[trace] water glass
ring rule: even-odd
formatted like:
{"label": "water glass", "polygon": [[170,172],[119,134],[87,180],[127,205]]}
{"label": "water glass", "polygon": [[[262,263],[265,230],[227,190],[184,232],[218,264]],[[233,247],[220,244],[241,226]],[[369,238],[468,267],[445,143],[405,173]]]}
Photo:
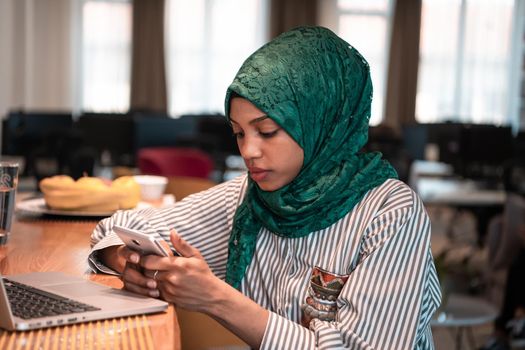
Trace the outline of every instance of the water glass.
{"label": "water glass", "polygon": [[10,232],[12,219],[15,208],[15,195],[18,183],[18,175],[19,167],[18,163],[10,162],[0,161],[0,245],[6,244],[8,240]]}

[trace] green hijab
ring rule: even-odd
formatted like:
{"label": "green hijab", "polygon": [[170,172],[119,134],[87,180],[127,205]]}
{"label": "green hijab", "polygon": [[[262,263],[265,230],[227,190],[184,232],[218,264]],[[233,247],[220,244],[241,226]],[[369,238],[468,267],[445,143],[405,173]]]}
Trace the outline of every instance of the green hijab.
{"label": "green hijab", "polygon": [[330,226],[350,212],[369,190],[383,183],[386,179],[398,177],[395,171],[378,153],[358,153],[367,140],[372,94],[372,85],[368,64],[358,51],[328,29],[320,27],[300,27],[282,34],[259,49],[244,62],[227,91],[225,101],[225,113],[228,119],[232,92],[248,100],[283,128],[304,150],[304,163],[297,177],[288,185],[271,192],[262,190],[249,178],[246,196],[236,211],[229,243],[226,280],[231,285],[238,288],[253,257],[258,234],[263,226],[274,234],[288,238],[302,237]]}

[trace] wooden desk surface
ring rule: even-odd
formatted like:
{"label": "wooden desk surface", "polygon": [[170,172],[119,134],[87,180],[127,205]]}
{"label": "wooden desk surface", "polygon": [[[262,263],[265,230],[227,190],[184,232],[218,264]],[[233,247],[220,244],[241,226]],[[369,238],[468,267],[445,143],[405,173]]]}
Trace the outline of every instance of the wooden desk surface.
{"label": "wooden desk surface", "polygon": [[425,178],[423,177],[418,179],[415,189],[425,204],[433,204],[457,206],[471,206],[475,207],[492,206],[501,206],[505,203],[506,194],[504,190],[496,189],[485,189],[481,188],[472,181],[468,180],[463,180],[444,178]]}
{"label": "wooden desk surface", "polygon": [[409,184],[419,195],[425,204],[440,205],[463,206],[477,207],[492,206],[501,206],[505,203],[506,194],[504,190],[500,189],[490,189],[484,188],[478,183],[472,180],[464,179],[459,178],[453,174],[453,170],[451,166],[443,163],[423,161],[416,161],[411,165]]}
{"label": "wooden desk surface", "polygon": [[[121,281],[113,276],[90,274],[86,260],[89,250],[90,235],[97,221],[77,221],[42,218],[41,219],[17,217],[13,219],[12,232],[7,245],[0,246],[0,272],[4,275],[41,271],[60,271],[79,276],[114,287],[122,287]],[[10,332],[0,330],[0,349],[85,349],[180,349],[180,331],[174,307],[170,306],[167,313],[113,319],[25,332]]]}

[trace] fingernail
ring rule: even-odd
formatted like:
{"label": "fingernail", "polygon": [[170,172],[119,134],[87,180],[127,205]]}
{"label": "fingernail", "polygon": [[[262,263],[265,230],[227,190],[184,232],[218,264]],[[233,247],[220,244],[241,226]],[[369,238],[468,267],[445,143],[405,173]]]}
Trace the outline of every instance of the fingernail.
{"label": "fingernail", "polygon": [[131,254],[130,259],[132,263],[138,263],[139,261],[139,256],[136,254]]}
{"label": "fingernail", "polygon": [[149,280],[147,283],[148,288],[153,289],[154,289],[158,286],[157,285],[156,281]]}
{"label": "fingernail", "polygon": [[158,296],[160,295],[158,290],[151,290],[150,292],[149,290],[149,295],[154,298],[160,297]]}

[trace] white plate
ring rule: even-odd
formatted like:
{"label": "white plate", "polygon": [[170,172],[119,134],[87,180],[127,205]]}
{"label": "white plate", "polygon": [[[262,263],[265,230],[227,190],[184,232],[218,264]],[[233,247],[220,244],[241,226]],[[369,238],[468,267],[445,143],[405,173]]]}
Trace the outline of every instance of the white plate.
{"label": "white plate", "polygon": [[[104,211],[96,212],[98,211],[88,212],[84,211],[62,210],[58,210],[49,208],[46,204],[44,198],[34,198],[32,199],[24,200],[17,203],[16,208],[19,211],[34,214],[46,214],[66,216],[98,217],[105,217],[110,216],[116,211]],[[151,204],[143,202],[139,202],[136,209],[151,207]]]}

